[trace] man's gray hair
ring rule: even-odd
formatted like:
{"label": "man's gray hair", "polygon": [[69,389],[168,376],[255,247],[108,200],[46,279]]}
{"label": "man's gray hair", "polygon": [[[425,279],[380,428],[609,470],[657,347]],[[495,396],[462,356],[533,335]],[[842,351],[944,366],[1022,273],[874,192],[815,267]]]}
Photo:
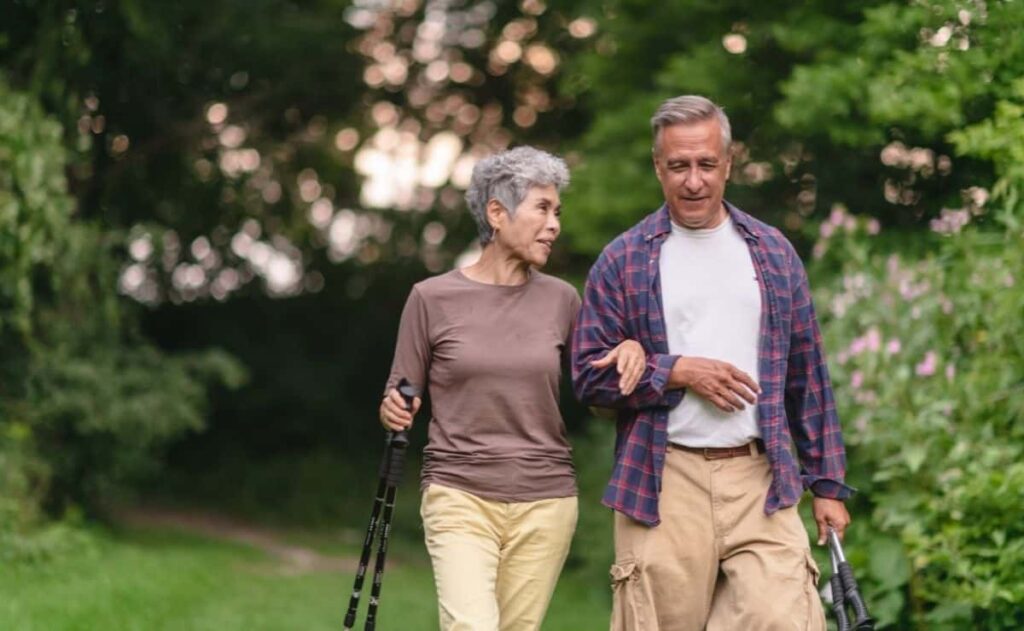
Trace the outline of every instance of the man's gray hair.
{"label": "man's gray hair", "polygon": [[672,125],[698,123],[717,117],[721,132],[723,151],[728,151],[732,142],[730,122],[723,109],[707,98],[697,95],[683,95],[666,100],[659,107],[651,119],[651,124],[653,135],[653,149],[657,153],[661,130]]}
{"label": "man's gray hair", "polygon": [[555,186],[561,192],[569,183],[569,172],[565,162],[560,158],[544,151],[528,146],[522,146],[492,155],[478,162],[474,167],[470,185],[465,195],[470,211],[477,225],[481,244],[485,245],[493,239],[494,231],[487,218],[486,208],[489,201],[493,199],[499,202],[511,216],[526,197],[531,187]]}

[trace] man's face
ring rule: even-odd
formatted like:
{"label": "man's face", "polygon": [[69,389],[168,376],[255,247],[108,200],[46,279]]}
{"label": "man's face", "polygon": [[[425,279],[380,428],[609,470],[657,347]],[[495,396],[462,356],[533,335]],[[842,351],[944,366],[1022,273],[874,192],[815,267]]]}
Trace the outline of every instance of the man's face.
{"label": "man's face", "polygon": [[716,227],[727,216],[722,202],[725,186],[731,170],[731,159],[722,143],[721,130],[717,117],[695,123],[672,125],[661,129],[655,145],[654,162],[656,174],[661,184],[665,199],[672,217],[677,224],[690,229],[704,229]]}

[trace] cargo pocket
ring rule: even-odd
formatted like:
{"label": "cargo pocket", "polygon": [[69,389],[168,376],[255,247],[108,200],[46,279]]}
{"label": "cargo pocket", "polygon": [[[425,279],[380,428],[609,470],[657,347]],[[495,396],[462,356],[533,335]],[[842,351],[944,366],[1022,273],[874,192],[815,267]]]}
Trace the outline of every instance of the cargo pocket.
{"label": "cargo pocket", "polygon": [[807,571],[807,577],[805,589],[808,607],[807,612],[807,631],[825,631],[826,627],[826,623],[824,611],[817,588],[820,577],[820,571],[809,550],[805,554],[805,563]]}
{"label": "cargo pocket", "polygon": [[633,560],[612,565],[610,571],[612,583],[613,599],[612,615],[610,631],[659,631],[650,590],[638,565]]}

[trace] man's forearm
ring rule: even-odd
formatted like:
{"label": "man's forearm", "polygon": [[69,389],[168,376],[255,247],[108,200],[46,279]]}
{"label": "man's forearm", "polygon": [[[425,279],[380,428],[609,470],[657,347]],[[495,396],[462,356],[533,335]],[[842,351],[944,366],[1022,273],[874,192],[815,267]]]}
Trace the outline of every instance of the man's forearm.
{"label": "man's forearm", "polygon": [[680,394],[669,390],[666,385],[670,371],[678,356],[655,354],[648,356],[648,365],[631,395],[623,395],[619,387],[619,377],[614,367],[594,368],[587,359],[578,360],[573,372],[573,386],[578,399],[584,404],[615,409],[631,409],[635,410],[658,407],[672,407],[677,404]]}

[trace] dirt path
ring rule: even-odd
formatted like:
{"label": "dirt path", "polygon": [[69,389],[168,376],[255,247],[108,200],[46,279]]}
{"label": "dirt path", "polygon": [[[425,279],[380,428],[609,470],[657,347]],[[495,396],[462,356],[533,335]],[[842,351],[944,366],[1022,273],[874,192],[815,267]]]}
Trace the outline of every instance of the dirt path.
{"label": "dirt path", "polygon": [[155,528],[177,530],[218,540],[247,545],[263,551],[277,562],[275,570],[288,575],[293,575],[314,572],[354,572],[358,563],[357,559],[348,557],[325,555],[306,547],[285,542],[281,533],[272,529],[251,524],[219,514],[190,510],[145,507],[147,508],[123,508],[114,512],[115,522],[138,528]]}

